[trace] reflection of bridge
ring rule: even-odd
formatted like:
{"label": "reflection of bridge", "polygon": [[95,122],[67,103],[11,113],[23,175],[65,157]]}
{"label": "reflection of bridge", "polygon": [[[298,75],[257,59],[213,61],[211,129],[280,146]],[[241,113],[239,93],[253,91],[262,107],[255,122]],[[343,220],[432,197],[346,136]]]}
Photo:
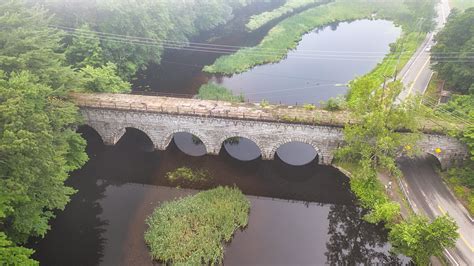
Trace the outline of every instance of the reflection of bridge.
{"label": "reflection of bridge", "polygon": [[[277,108],[288,110],[291,116],[277,115],[273,111],[250,104],[234,104],[226,102],[222,102],[162,97],[115,94],[74,94],[74,100],[79,106],[84,117],[85,123],[95,129],[101,137],[105,144],[114,145],[124,134],[127,128],[135,128],[145,133],[153,143],[154,147],[159,150],[165,150],[176,132],[188,132],[199,138],[205,146],[208,154],[218,154],[224,141],[232,137],[244,137],[254,142],[259,147],[264,160],[273,159],[276,151],[281,145],[291,142],[299,142],[306,143],[314,147],[319,157],[319,164],[331,164],[334,152],[343,142],[343,136],[341,124],[342,118],[332,120],[325,124],[321,124],[321,117],[317,121],[304,119],[305,122],[289,122],[293,121],[304,121],[300,117],[309,116],[333,115],[322,111],[305,111],[301,109],[291,113],[294,108],[282,107]],[[443,168],[448,166],[453,162],[467,156],[467,148],[456,140],[448,136],[431,134],[425,134],[423,138],[418,144],[420,149],[437,157]]]}

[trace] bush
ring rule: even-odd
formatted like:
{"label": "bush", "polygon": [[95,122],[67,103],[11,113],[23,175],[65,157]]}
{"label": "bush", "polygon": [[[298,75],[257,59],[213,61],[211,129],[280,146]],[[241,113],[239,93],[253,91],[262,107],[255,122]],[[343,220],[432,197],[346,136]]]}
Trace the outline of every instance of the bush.
{"label": "bush", "polygon": [[218,264],[222,262],[224,251],[223,243],[230,241],[236,229],[247,226],[250,203],[238,188],[219,187],[214,189],[166,203],[156,209],[146,220],[148,226],[144,238],[151,251],[152,258],[164,263],[197,265],[206,264]]}
{"label": "bush", "polygon": [[171,182],[183,182],[198,183],[207,181],[211,179],[213,178],[210,176],[208,171],[204,170],[194,170],[190,168],[186,167],[180,167],[166,174],[167,179]]}
{"label": "bush", "polygon": [[338,111],[344,109],[345,105],[345,102],[343,98],[339,97],[335,98],[329,98],[326,102],[322,102],[322,105],[325,110],[330,111]]}
{"label": "bush", "polygon": [[312,111],[316,109],[316,106],[312,104],[307,104],[303,105],[303,107],[305,110]]}
{"label": "bush", "polygon": [[200,99],[213,100],[219,100],[233,102],[244,102],[245,100],[243,95],[234,95],[232,91],[225,87],[217,84],[211,83],[207,84],[205,84],[200,87],[199,90],[197,97]]}

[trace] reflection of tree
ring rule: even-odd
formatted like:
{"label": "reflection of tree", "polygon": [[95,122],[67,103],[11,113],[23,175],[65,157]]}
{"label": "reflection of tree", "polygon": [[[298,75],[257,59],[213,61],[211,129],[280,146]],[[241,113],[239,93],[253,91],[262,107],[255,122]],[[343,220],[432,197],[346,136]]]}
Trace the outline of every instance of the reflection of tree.
{"label": "reflection of tree", "polygon": [[387,242],[387,233],[381,225],[370,224],[362,219],[366,212],[365,210],[358,207],[354,204],[336,205],[331,206],[328,216],[329,224],[328,234],[330,238],[326,244],[327,248],[326,256],[328,264],[335,265],[375,264],[401,264],[399,258],[390,254],[385,246]]}
{"label": "reflection of tree", "polygon": [[238,145],[240,141],[240,137],[231,137],[227,139],[224,142],[224,144],[234,145]]}
{"label": "reflection of tree", "polygon": [[193,144],[198,145],[202,145],[203,143],[200,138],[199,138],[196,136],[192,134],[191,133],[192,139]]}
{"label": "reflection of tree", "polygon": [[[106,186],[106,182],[97,181],[96,168],[89,162],[84,168],[74,173],[69,179],[67,184],[79,191],[71,197],[70,203],[66,206],[65,210],[57,213],[57,217],[51,222],[51,229],[43,239],[31,244],[36,251],[33,257],[45,265],[98,265],[102,261],[105,240],[102,236],[105,230],[104,227],[108,223],[99,217],[103,210],[97,201],[103,198]],[[88,156],[93,157],[92,152]]]}

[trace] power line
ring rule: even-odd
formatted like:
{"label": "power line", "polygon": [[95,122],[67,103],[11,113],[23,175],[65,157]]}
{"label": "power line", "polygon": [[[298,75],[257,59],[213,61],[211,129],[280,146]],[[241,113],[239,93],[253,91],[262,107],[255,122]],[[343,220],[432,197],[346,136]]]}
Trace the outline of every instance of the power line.
{"label": "power line", "polygon": [[[80,37],[88,39],[94,39],[98,38],[113,42],[138,45],[171,49],[188,51],[201,52],[214,53],[219,54],[228,55],[235,51],[216,49],[204,48],[186,47],[165,45],[155,42],[147,42],[124,39],[113,38],[101,36],[81,35],[83,34],[69,33],[73,36]],[[375,57],[371,59],[366,57],[360,56],[354,56],[346,55],[348,56],[336,55],[320,55],[306,56],[299,54],[288,55],[288,58],[295,59],[313,59],[328,60],[351,61],[380,61],[380,57],[377,58]],[[247,53],[254,56],[263,56],[261,57],[276,55],[272,53],[254,52],[252,51]],[[462,62],[463,58],[447,57],[443,62],[449,61],[450,62]],[[456,59],[454,60],[448,60],[450,59]]]}
{"label": "power line", "polygon": [[[200,43],[184,42],[164,40],[156,40],[149,38],[131,36],[84,30],[71,28],[60,26],[50,26],[68,31],[71,35],[79,37],[97,37],[108,40],[113,40],[130,42],[136,44],[145,44],[160,45],[166,48],[177,48],[189,50],[192,48],[194,50],[198,50],[203,52],[212,51],[217,51],[231,53],[238,51],[240,49],[245,49],[250,48],[258,51],[252,51],[253,54],[268,55],[281,54],[281,52],[289,52],[285,49],[275,49],[254,47],[236,46],[212,44]],[[374,55],[362,55],[364,54],[387,54],[384,52],[371,52],[349,51],[333,51],[311,50],[304,50],[298,49],[298,56],[309,55],[315,55],[329,57],[333,56],[336,57],[353,57],[367,58],[371,57],[378,58],[381,56]],[[316,53],[305,54],[300,51],[312,51]],[[453,58],[453,56],[449,56],[446,58]],[[361,55],[349,55],[354,54],[363,54]],[[190,44],[194,44],[194,46],[188,46]],[[322,53],[325,55],[320,55],[317,53]],[[187,49],[182,47],[187,46]]]}

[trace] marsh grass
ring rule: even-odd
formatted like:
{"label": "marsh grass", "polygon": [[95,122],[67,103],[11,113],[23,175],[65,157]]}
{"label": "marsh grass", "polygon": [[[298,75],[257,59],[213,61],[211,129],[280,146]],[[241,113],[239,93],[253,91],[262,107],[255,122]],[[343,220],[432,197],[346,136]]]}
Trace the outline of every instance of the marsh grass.
{"label": "marsh grass", "polygon": [[199,193],[193,196],[189,196],[170,202],[166,202],[155,210],[146,220],[148,227],[145,233],[145,241],[149,248],[153,259],[167,264],[197,265],[208,264],[214,265],[222,263],[224,252],[224,243],[230,241],[235,231],[247,225],[250,207],[250,203],[238,188],[220,187]]}
{"label": "marsh grass", "polygon": [[245,100],[243,95],[234,95],[232,91],[229,89],[223,86],[217,84],[211,83],[207,83],[209,84],[203,84],[199,89],[197,97],[200,99],[211,100],[217,100],[233,102],[244,102]]}
{"label": "marsh grass", "polygon": [[270,22],[285,16],[294,12],[297,10],[301,9],[323,2],[323,0],[287,0],[285,4],[280,7],[270,11],[264,12],[260,14],[252,16],[248,22],[245,26],[247,31],[251,32],[256,30],[260,28]]}
{"label": "marsh grass", "polygon": [[189,183],[193,184],[206,182],[213,179],[213,178],[207,170],[198,169],[196,170],[186,167],[181,167],[167,173],[166,176],[169,181],[173,183],[178,183],[182,184],[185,183]]}
{"label": "marsh grass", "polygon": [[216,60],[214,64],[204,67],[204,72],[213,73],[231,74],[243,72],[257,65],[274,62],[278,62],[284,58],[289,50],[294,49],[304,34],[316,28],[338,22],[349,21],[366,18],[371,18],[375,13],[377,18],[384,18],[393,20],[399,23],[404,14],[408,12],[406,7],[401,0],[387,1],[371,1],[367,0],[367,4],[359,1],[340,0],[328,4],[319,6],[312,8],[290,17],[282,21],[269,31],[268,35],[262,40],[260,44],[254,47],[244,48],[231,55],[222,56]]}

